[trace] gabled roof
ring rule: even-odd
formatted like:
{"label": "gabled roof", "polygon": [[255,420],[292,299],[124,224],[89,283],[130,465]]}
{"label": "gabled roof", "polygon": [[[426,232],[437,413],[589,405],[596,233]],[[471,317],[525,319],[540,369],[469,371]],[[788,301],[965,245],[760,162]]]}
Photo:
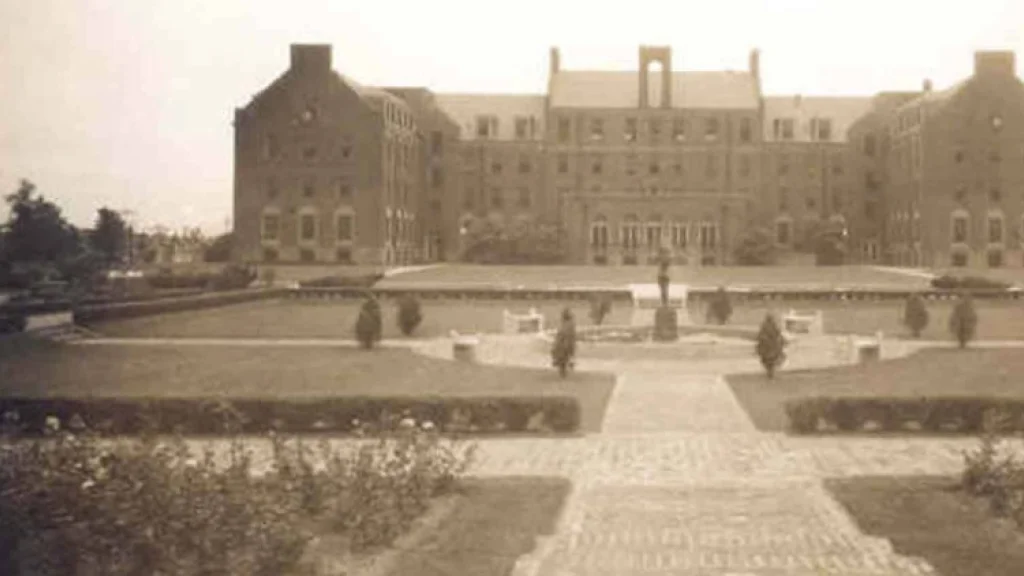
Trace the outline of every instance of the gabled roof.
{"label": "gabled roof", "polygon": [[964,89],[973,78],[973,76],[964,79],[943,90],[935,91],[928,91],[920,93],[918,97],[903,103],[898,109],[905,109],[923,105],[929,107],[943,105],[947,103]]}
{"label": "gabled roof", "polygon": [[[849,128],[860,118],[871,110],[873,97],[809,97],[797,95],[765,96],[764,101],[764,140],[771,142],[811,142],[811,122],[813,118],[827,119],[831,121],[831,142],[845,142]],[[791,118],[795,121],[793,140],[776,139],[774,132],[774,119]]]}
{"label": "gabled roof", "polygon": [[[556,73],[551,79],[550,94],[552,108],[635,108],[639,107],[639,71],[580,71],[570,70]],[[720,71],[688,72],[671,73],[671,91],[672,109],[756,109],[758,105],[758,91],[756,79],[748,72]],[[661,95],[661,73],[651,73],[649,77],[651,93]]]}
{"label": "gabled roof", "polygon": [[545,99],[544,95],[480,94],[435,94],[437,105],[460,126],[463,139],[471,139],[475,136],[477,116],[494,116],[498,119],[497,134],[490,135],[489,140],[515,140],[515,121],[517,117],[535,118],[534,140],[542,139],[544,133]]}

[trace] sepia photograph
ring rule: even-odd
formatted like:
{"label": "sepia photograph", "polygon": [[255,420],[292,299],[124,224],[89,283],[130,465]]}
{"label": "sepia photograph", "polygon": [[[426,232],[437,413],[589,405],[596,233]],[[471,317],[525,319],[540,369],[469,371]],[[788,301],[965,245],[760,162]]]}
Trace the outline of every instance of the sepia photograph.
{"label": "sepia photograph", "polygon": [[0,576],[1023,576],[1024,572],[1024,82],[1015,57],[1024,54],[1024,1],[939,2],[920,0],[635,0],[631,2],[435,0],[0,0],[0,312]]}

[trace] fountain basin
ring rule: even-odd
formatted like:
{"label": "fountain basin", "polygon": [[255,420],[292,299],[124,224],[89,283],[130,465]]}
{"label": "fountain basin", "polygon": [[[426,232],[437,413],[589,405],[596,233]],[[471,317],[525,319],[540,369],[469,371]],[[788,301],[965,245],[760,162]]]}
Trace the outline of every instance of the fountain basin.
{"label": "fountain basin", "polygon": [[[753,356],[757,329],[752,327],[701,325],[679,326],[679,339],[672,342],[657,342],[653,340],[653,326],[590,326],[577,329],[577,359],[588,359],[637,361],[654,360],[709,360],[749,358]],[[537,334],[536,345],[546,352],[550,352],[556,331],[546,331]]]}

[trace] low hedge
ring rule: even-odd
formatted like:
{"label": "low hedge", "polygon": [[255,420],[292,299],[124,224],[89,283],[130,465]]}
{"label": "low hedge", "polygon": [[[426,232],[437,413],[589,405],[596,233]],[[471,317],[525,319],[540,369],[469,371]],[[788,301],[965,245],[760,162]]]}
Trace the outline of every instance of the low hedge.
{"label": "low hedge", "polygon": [[942,433],[980,433],[987,417],[998,416],[1004,418],[1009,431],[1024,431],[1024,399],[963,397],[907,398],[812,397],[787,402],[785,407],[791,428],[794,432],[806,434],[830,430],[845,432],[902,431],[920,431]]}
{"label": "low hedge", "polygon": [[576,432],[580,426],[581,412],[577,400],[570,397],[480,397],[457,398],[388,397],[335,397],[302,399],[238,399],[226,400],[179,398],[144,399],[100,398],[67,399],[61,398],[0,398],[0,414],[14,413],[25,426],[25,434],[40,434],[46,430],[46,419],[50,416],[109,435],[131,435],[143,433],[202,435],[218,435],[230,430],[250,434],[262,434],[272,431],[288,434],[321,433],[349,433],[368,427],[380,431],[397,430],[402,419],[409,417],[419,422],[430,421],[442,433],[461,433]]}
{"label": "low hedge", "polygon": [[196,310],[252,301],[280,297],[286,290],[246,289],[213,293],[204,293],[192,296],[166,298],[133,302],[125,302],[101,305],[88,305],[76,307],[74,311],[75,322],[83,324],[166,313]]}
{"label": "low hedge", "polygon": [[321,288],[348,287],[367,288],[371,287],[385,276],[380,273],[348,276],[332,276],[313,279],[300,282],[299,286],[303,288]]}
{"label": "low hedge", "polygon": [[1010,288],[1012,284],[1005,282],[984,277],[974,276],[960,276],[944,275],[931,279],[931,286],[936,289],[947,290],[1006,290]]}

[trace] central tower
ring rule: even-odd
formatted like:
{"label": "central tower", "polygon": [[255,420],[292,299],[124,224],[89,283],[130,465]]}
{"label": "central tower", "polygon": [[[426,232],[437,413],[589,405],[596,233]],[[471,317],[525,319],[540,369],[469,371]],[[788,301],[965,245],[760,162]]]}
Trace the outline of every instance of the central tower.
{"label": "central tower", "polygon": [[671,47],[667,46],[641,46],[639,50],[639,108],[644,109],[650,107],[649,99],[650,87],[650,68],[653,63],[661,66],[661,89],[660,108],[671,108],[672,104],[671,98],[672,76]]}

